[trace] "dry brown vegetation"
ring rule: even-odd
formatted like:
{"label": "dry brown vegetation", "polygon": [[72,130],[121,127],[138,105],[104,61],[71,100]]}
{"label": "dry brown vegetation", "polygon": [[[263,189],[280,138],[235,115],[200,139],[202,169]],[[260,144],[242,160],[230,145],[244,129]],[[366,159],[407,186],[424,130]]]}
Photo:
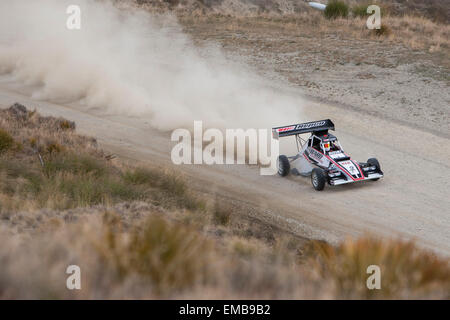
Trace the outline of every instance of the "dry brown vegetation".
{"label": "dry brown vegetation", "polygon": [[158,169],[134,168],[112,163],[104,153],[96,148],[96,140],[75,134],[75,124],[67,120],[41,116],[35,112],[26,110],[23,106],[16,104],[9,109],[0,111],[0,143],[3,154],[0,164],[0,187],[1,195],[0,212],[21,208],[32,209],[48,208],[55,209],[64,209],[114,203],[119,201],[145,200],[166,206],[194,208],[202,207],[202,203],[190,195],[184,182],[177,176]]}
{"label": "dry brown vegetation", "polygon": [[402,44],[411,49],[420,49],[431,53],[443,50],[450,51],[450,25],[438,23],[424,17],[409,15],[400,16],[386,15],[382,16],[382,23],[385,28],[389,28],[391,32],[378,38],[377,30],[367,30],[365,17],[340,18],[328,20],[320,12],[312,11],[292,15],[274,16],[270,14],[247,17],[225,17],[221,15],[180,15],[181,21],[188,26],[203,20],[220,25],[227,22],[229,31],[237,31],[250,27],[255,30],[271,29],[276,30],[285,36],[290,34],[303,36],[308,35],[319,37],[334,35],[343,40],[357,40],[378,41],[382,43]]}
{"label": "dry brown vegetation", "polygon": [[[219,197],[207,199],[187,187],[186,181],[178,173],[156,168],[126,165],[117,160],[112,160],[96,147],[95,139],[76,135],[74,122],[43,116],[18,104],[0,112],[0,195],[0,298],[66,299],[71,298],[257,298],[289,299],[302,298],[449,298],[450,276],[449,261],[417,247],[413,243],[394,240],[382,240],[372,237],[346,241],[336,247],[323,242],[313,241],[283,231],[249,216],[244,209]],[[82,289],[78,291],[67,290],[65,269],[72,264],[80,265],[82,272]],[[382,268],[382,289],[370,291],[366,288],[366,267],[373,263]]]}
{"label": "dry brown vegetation", "polygon": [[[308,7],[307,0],[302,1],[286,0],[134,0],[141,5],[146,5],[153,8],[161,10],[175,10],[193,13],[219,13],[231,15],[252,15],[265,13],[278,14],[295,14],[303,11]],[[400,16],[405,15],[411,15],[424,16],[431,20],[443,23],[449,23],[450,19],[450,7],[447,0],[427,0],[429,1],[417,0],[344,0],[342,2],[346,4],[351,8],[366,6],[370,4],[375,4],[384,8],[387,13]],[[323,3],[328,3],[324,0]]]}
{"label": "dry brown vegetation", "polygon": [[[341,18],[328,20],[323,13],[308,7],[307,2],[283,0],[254,1],[248,0],[213,0],[209,1],[203,0],[168,1],[138,0],[138,4],[152,11],[163,12],[169,10],[175,13],[188,25],[198,23],[199,19],[208,19],[209,23],[223,23],[224,18],[230,25],[230,31],[242,25],[251,25],[253,29],[257,30],[265,27],[290,32],[316,35],[314,36],[337,35],[343,40],[350,39],[389,42],[393,44],[402,44],[414,50],[420,49],[432,53],[442,51],[446,53],[439,57],[446,59],[444,66],[449,67],[448,59],[450,47],[450,3],[440,0],[436,0],[425,3],[419,0],[409,1],[398,0],[394,1],[382,1],[350,0],[341,2],[347,4],[350,14],[348,18]],[[366,26],[366,17],[361,14],[369,4],[376,4],[382,8],[382,16],[383,30],[368,30]]]}
{"label": "dry brown vegetation", "polygon": [[[280,14],[265,12],[256,14],[228,15],[216,13],[199,13],[177,12],[178,18],[184,29],[199,47],[215,43],[221,46],[230,59],[243,60],[271,80],[286,82],[301,90],[306,96],[345,106],[415,126],[419,125],[431,133],[436,127],[443,132],[448,131],[447,111],[448,99],[447,94],[450,81],[450,26],[409,11],[382,14],[382,30],[369,30],[366,26],[366,18],[352,15],[348,18],[326,19],[322,13],[307,7],[298,12]],[[422,92],[430,92],[428,96]]]}

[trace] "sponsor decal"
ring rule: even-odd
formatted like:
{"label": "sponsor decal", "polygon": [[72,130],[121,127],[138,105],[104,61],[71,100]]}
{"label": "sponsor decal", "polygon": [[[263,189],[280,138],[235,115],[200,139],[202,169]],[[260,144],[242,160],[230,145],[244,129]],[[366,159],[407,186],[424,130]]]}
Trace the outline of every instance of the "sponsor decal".
{"label": "sponsor decal", "polygon": [[316,121],[318,122],[306,123],[302,124],[298,124],[295,129],[296,130],[304,129],[308,129],[325,125],[326,121]]}
{"label": "sponsor decal", "polygon": [[312,148],[310,148],[309,151],[310,155],[312,158],[316,158],[318,160],[322,159],[323,156],[324,155]]}
{"label": "sponsor decal", "polygon": [[285,127],[277,129],[277,132],[282,132],[291,131],[295,129],[295,126],[288,126],[290,127]]}
{"label": "sponsor decal", "polygon": [[310,129],[323,126],[326,124],[326,120],[321,120],[323,121],[318,121],[314,122],[299,124],[290,126],[282,127],[276,129],[276,132],[280,133],[294,131],[302,130],[306,129]]}
{"label": "sponsor decal", "polygon": [[359,173],[355,165],[352,161],[348,160],[349,161],[343,161],[338,163],[345,168],[350,174],[354,175],[358,175]]}
{"label": "sponsor decal", "polygon": [[340,151],[336,151],[332,152],[329,152],[329,156],[334,159],[345,158],[346,156],[345,154]]}

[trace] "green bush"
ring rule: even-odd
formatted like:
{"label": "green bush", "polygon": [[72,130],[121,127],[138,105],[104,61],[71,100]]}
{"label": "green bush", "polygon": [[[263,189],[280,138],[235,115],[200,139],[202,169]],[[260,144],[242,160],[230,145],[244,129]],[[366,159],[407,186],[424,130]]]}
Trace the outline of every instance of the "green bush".
{"label": "green bush", "polygon": [[[353,16],[362,18],[367,17],[371,14],[367,13],[367,8],[371,5],[369,4],[360,4],[360,5],[353,6],[351,11],[352,11]],[[381,4],[377,4],[380,8],[380,14],[382,15],[386,14],[387,10],[388,9],[384,6],[379,5]]]}
{"label": "green bush", "polygon": [[216,199],[213,210],[213,222],[216,224],[225,226],[230,224],[232,216],[232,208],[228,203],[223,201],[219,201]]}
{"label": "green bush", "polygon": [[85,155],[77,155],[73,153],[68,153],[66,154],[58,154],[45,161],[44,171],[47,176],[52,176],[59,172],[71,173],[75,175],[84,175],[88,174],[97,177],[103,176],[107,174],[107,168],[105,164],[98,159],[91,156]]}
{"label": "green bush", "polygon": [[160,179],[160,174],[154,170],[150,170],[146,168],[139,167],[135,169],[127,171],[124,175],[124,177],[125,181],[131,184],[136,185],[144,185],[142,184],[155,185]]}
{"label": "green bush", "polygon": [[152,198],[156,204],[194,210],[201,210],[205,208],[205,203],[190,194],[188,187],[183,179],[179,175],[172,173],[168,173],[159,169],[151,169],[138,167],[136,169],[127,171],[123,176],[124,181],[134,188],[141,189],[152,189]]}
{"label": "green bush", "polygon": [[362,5],[357,5],[353,7],[352,8],[352,12],[355,17],[365,17],[369,15],[367,12],[368,5],[366,4],[360,4]]}
{"label": "green bush", "polygon": [[183,179],[176,175],[163,172],[157,169],[137,168],[133,170],[126,172],[123,178],[128,182],[135,185],[148,185],[152,187],[156,187],[165,191],[173,194],[178,196],[182,196],[186,193],[187,189],[186,185]]}
{"label": "green bush", "polygon": [[348,5],[341,1],[330,1],[327,5],[324,14],[327,19],[335,19],[341,17],[347,17],[349,12],[349,8]]}
{"label": "green bush", "polygon": [[0,154],[1,154],[7,151],[12,148],[14,144],[14,140],[10,134],[4,130],[2,129],[0,129]]}
{"label": "green bush", "polygon": [[[42,168],[36,156],[31,163],[18,162],[0,158],[0,171],[8,180],[0,184],[0,192],[6,193],[18,202],[22,199],[29,199],[38,207],[46,207],[60,209],[65,209],[126,201],[151,201],[166,208],[180,208],[194,210],[205,210],[205,203],[192,195],[184,180],[179,175],[158,169],[139,168],[123,170],[110,164],[104,159],[84,153],[79,154],[64,151],[45,154]],[[12,143],[10,139],[2,139],[6,142],[4,149],[9,148]]]}

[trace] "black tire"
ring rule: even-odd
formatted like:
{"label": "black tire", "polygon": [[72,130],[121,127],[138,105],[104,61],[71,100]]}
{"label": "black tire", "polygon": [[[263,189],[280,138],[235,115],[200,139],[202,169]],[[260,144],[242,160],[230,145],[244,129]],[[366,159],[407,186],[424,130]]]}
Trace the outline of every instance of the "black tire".
{"label": "black tire", "polygon": [[326,177],[324,172],[322,169],[318,168],[314,168],[312,171],[311,176],[311,182],[313,186],[316,191],[321,191],[324,189],[326,181]]}
{"label": "black tire", "polygon": [[[381,168],[379,162],[376,158],[371,158],[367,160],[367,163],[371,166],[375,166],[377,172],[381,172]],[[373,181],[377,181],[380,179],[378,178],[374,179],[371,180]]]}
{"label": "black tire", "polygon": [[283,177],[287,176],[289,174],[290,170],[290,164],[288,158],[284,155],[280,155],[278,158],[278,165],[277,163],[278,169],[278,174]]}

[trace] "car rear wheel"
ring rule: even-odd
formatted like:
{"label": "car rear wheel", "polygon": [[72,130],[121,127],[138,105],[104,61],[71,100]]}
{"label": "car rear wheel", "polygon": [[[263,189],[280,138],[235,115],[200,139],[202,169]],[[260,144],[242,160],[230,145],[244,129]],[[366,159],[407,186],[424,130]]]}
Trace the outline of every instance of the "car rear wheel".
{"label": "car rear wheel", "polygon": [[290,171],[290,164],[288,158],[284,155],[280,155],[278,158],[278,165],[277,163],[278,169],[278,174],[283,177],[288,175]]}
{"label": "car rear wheel", "polygon": [[311,182],[315,190],[320,191],[321,191],[324,189],[326,181],[326,177],[324,172],[322,169],[318,168],[314,168],[312,171],[311,176]]}
{"label": "car rear wheel", "polygon": [[[381,168],[379,162],[376,158],[371,158],[367,160],[367,162],[370,166],[374,166],[376,167],[376,171],[379,172],[381,171]],[[380,179],[378,178],[374,179],[372,179],[372,181],[376,181]]]}

